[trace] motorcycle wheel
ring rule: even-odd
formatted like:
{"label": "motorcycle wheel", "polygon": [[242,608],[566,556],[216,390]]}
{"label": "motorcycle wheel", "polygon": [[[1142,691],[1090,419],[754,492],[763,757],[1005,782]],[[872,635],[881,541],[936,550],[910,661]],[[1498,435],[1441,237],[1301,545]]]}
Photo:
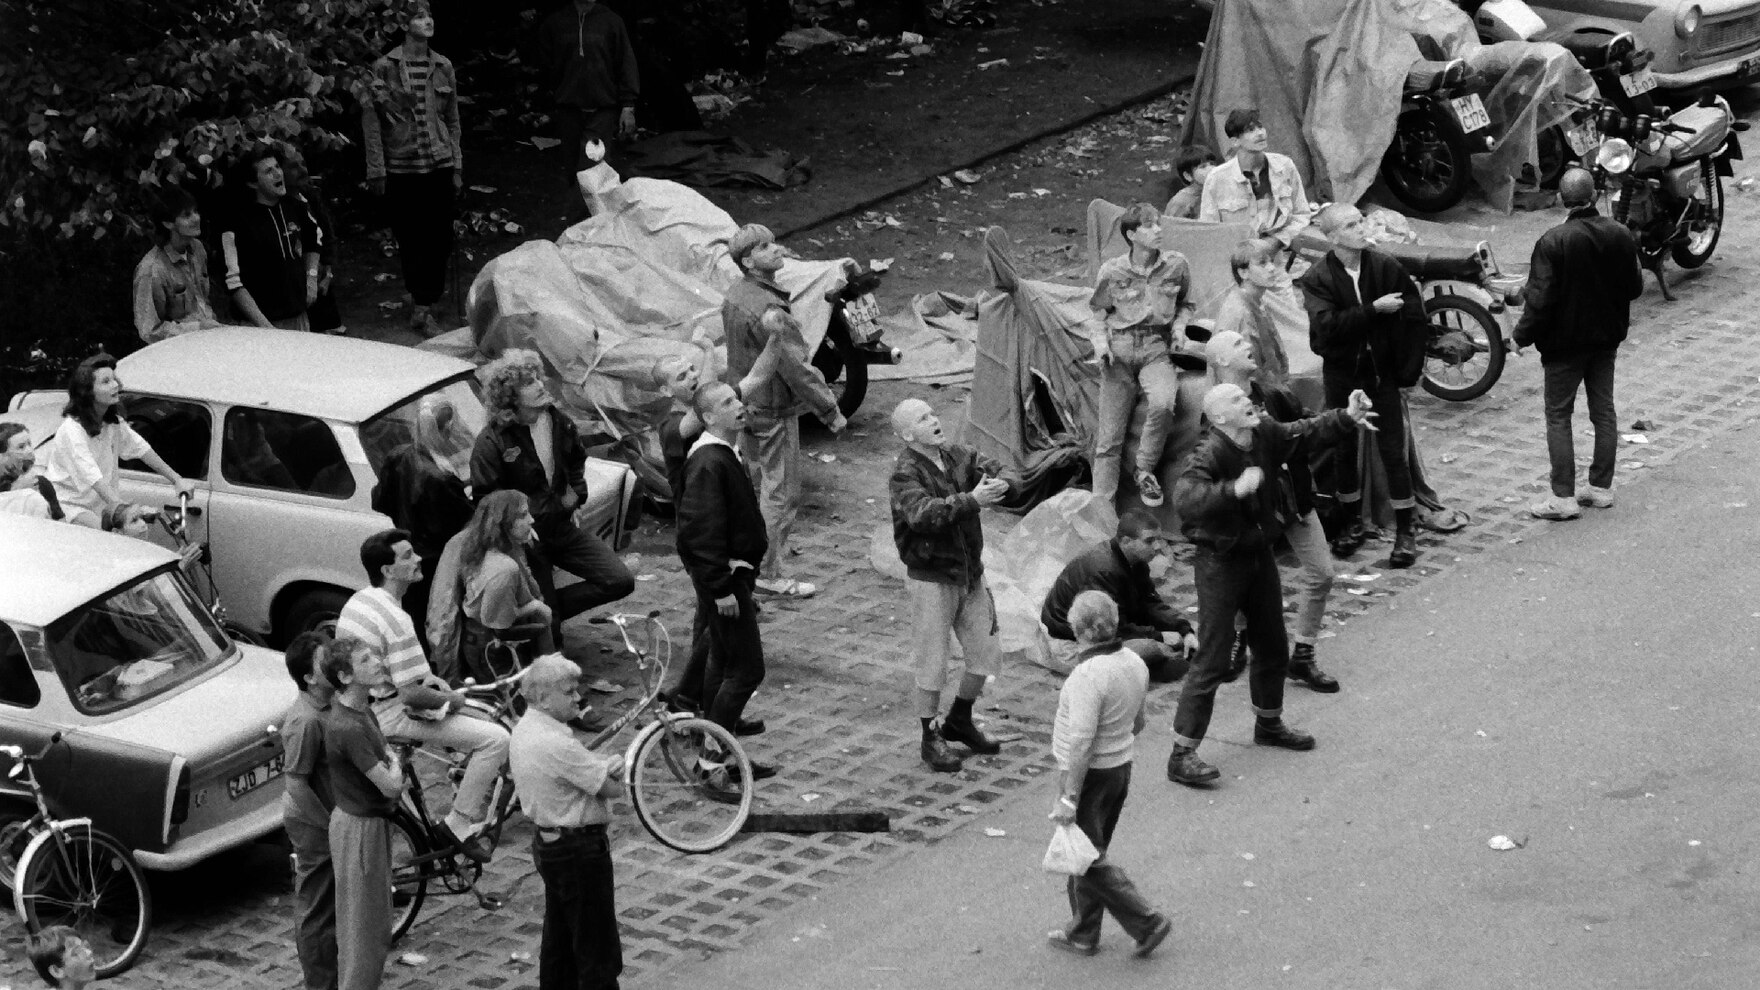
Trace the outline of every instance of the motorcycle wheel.
{"label": "motorcycle wheel", "polygon": [[1702,230],[1689,228],[1687,240],[1673,244],[1671,255],[1675,263],[1685,270],[1699,267],[1709,260],[1719,240],[1724,217],[1725,205],[1721,177],[1717,174],[1713,160],[1708,157],[1701,160],[1702,180],[1706,198],[1703,208],[1706,222]]}
{"label": "motorcycle wheel", "polygon": [[[1424,298],[1424,305],[1430,328],[1430,343],[1426,350],[1421,383],[1424,390],[1439,398],[1452,401],[1466,401],[1484,395],[1501,376],[1506,360],[1506,348],[1500,323],[1485,307],[1470,298],[1450,293]],[[1444,336],[1459,334],[1472,343],[1472,357],[1457,362],[1437,352],[1436,345]]]}
{"label": "motorcycle wheel", "polygon": [[1570,147],[1564,127],[1555,125],[1540,132],[1537,136],[1537,175],[1540,189],[1556,189],[1563,174],[1576,158]]}
{"label": "motorcycle wheel", "polygon": [[812,364],[824,377],[838,398],[839,409],[846,418],[854,415],[864,400],[868,385],[868,368],[866,362],[846,335],[829,332],[813,356]]}
{"label": "motorcycle wheel", "polygon": [[1437,112],[1423,106],[1401,111],[1396,124],[1393,139],[1382,159],[1381,174],[1393,195],[1414,212],[1437,213],[1456,205],[1464,194],[1469,177],[1470,155],[1465,138],[1451,123],[1442,120]]}

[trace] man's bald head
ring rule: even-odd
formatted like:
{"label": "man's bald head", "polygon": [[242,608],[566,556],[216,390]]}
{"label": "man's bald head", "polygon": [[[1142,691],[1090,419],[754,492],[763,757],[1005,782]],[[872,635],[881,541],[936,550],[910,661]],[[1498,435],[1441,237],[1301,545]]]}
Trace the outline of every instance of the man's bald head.
{"label": "man's bald head", "polygon": [[1233,403],[1245,397],[1244,391],[1234,384],[1219,384],[1207,391],[1203,400],[1202,407],[1205,415],[1214,422],[1224,418],[1219,415]]}
{"label": "man's bald head", "polygon": [[1593,176],[1585,169],[1573,167],[1565,172],[1560,179],[1558,188],[1562,203],[1567,207],[1576,208],[1591,204],[1595,200],[1596,192]]}
{"label": "man's bald head", "polygon": [[932,407],[925,401],[915,398],[907,398],[898,404],[892,414],[891,419],[893,431],[901,437],[905,437],[914,425],[920,421],[925,413],[932,413]]}

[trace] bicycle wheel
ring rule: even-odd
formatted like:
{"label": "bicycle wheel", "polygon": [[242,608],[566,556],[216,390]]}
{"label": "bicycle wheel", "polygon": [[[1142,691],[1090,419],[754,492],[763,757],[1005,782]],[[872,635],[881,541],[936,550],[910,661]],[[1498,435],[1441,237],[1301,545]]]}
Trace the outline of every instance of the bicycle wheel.
{"label": "bicycle wheel", "polygon": [[145,947],[151,924],[151,901],[144,874],[128,850],[110,836],[86,827],[68,828],[57,843],[55,835],[46,833],[29,847],[20,862],[14,896],[16,908],[33,936],[49,926],[64,925],[74,929],[92,948],[97,977],[108,978],[129,969]]}
{"label": "bicycle wheel", "polygon": [[648,726],[631,745],[630,798],[638,819],[657,840],[681,852],[702,853],[719,849],[737,835],[749,815],[754,793],[749,760],[732,733],[705,718],[663,719]]}
{"label": "bicycle wheel", "polygon": [[402,938],[412,927],[426,898],[427,886],[433,870],[433,861],[414,862],[431,849],[425,832],[407,812],[400,810],[391,818],[391,856],[393,941]]}

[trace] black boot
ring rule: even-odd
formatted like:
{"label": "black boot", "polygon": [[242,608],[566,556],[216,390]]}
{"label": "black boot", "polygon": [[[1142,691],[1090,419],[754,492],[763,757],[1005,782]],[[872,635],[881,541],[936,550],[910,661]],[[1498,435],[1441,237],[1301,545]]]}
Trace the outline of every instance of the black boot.
{"label": "black boot", "polygon": [[1289,679],[1304,683],[1314,691],[1322,693],[1336,693],[1341,689],[1337,680],[1317,668],[1313,644],[1297,643],[1294,648],[1287,673]]}
{"label": "black boot", "polygon": [[971,714],[972,700],[956,698],[948,715],[941,725],[939,735],[944,740],[963,744],[976,754],[993,755],[1000,752],[1000,743],[991,738],[974,724]]}
{"label": "black boot", "polygon": [[1357,503],[1344,503],[1340,511],[1342,520],[1336,528],[1334,535],[1330,542],[1330,549],[1334,556],[1342,558],[1351,556],[1368,538],[1361,519],[1360,508]]}
{"label": "black boot", "polygon": [[947,773],[957,772],[963,768],[963,759],[952,752],[931,722],[923,731],[920,753],[923,760],[933,771]]}
{"label": "black boot", "polygon": [[1294,750],[1312,750],[1315,746],[1315,740],[1313,736],[1288,727],[1280,717],[1262,717],[1257,720],[1254,732],[1254,743]]}
{"label": "black boot", "polygon": [[1394,547],[1390,553],[1389,564],[1390,568],[1401,569],[1410,568],[1415,562],[1417,555],[1415,536],[1412,529],[1401,529],[1396,532]]}
{"label": "black boot", "polygon": [[1250,662],[1250,657],[1244,630],[1237,630],[1231,650],[1230,663],[1222,678],[1222,682],[1229,683],[1237,681],[1240,676],[1247,668]]}

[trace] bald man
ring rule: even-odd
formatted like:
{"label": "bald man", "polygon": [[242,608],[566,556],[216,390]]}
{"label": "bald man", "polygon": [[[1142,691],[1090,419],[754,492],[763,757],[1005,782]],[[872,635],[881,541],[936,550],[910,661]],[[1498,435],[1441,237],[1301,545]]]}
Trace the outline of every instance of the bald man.
{"label": "bald man", "polygon": [[1185,680],[1174,721],[1175,742],[1167,766],[1169,780],[1193,786],[1216,780],[1221,773],[1194,753],[1207,732],[1217,687],[1226,679],[1236,614],[1246,614],[1245,635],[1252,654],[1249,682],[1257,744],[1296,750],[1313,749],[1314,737],[1287,726],[1281,718],[1284,682],[1290,657],[1282,612],[1282,590],[1273,548],[1285,527],[1296,520],[1293,493],[1278,480],[1302,438],[1334,439],[1371,420],[1369,399],[1360,391],[1351,394],[1347,410],[1332,410],[1315,417],[1282,424],[1260,414],[1245,391],[1233,384],[1217,384],[1206,394],[1203,406],[1210,428],[1189,457],[1173,490],[1184,534],[1195,547],[1194,574],[1199,607],[1199,639],[1196,662]]}
{"label": "bald man", "polygon": [[[1570,211],[1565,221],[1543,234],[1534,245],[1523,313],[1512,334],[1518,348],[1532,344],[1539,349],[1544,376],[1544,400],[1551,494],[1529,507],[1534,517],[1556,520],[1575,518],[1583,507],[1612,508],[1612,485],[1618,439],[1613,393],[1616,352],[1628,333],[1631,303],[1643,289],[1637,243],[1622,223],[1599,215],[1594,206],[1595,190],[1592,175],[1583,169],[1571,169],[1560,179],[1560,197]],[[1594,428],[1594,448],[1585,491],[1578,493],[1571,421],[1579,386],[1586,390],[1589,417]]]}
{"label": "bald man", "polygon": [[[962,744],[975,754],[994,755],[1001,747],[974,723],[971,710],[988,677],[1000,670],[996,609],[983,577],[981,509],[999,504],[1010,491],[998,462],[947,440],[935,411],[921,399],[906,399],[892,413],[892,428],[904,443],[889,484],[895,545],[905,566],[913,616],[914,704],[922,728],[921,757],[936,772],[958,772],[964,761],[948,747],[949,741]],[[959,641],[966,665],[947,717],[936,724],[952,658],[951,639],[955,635]]]}

